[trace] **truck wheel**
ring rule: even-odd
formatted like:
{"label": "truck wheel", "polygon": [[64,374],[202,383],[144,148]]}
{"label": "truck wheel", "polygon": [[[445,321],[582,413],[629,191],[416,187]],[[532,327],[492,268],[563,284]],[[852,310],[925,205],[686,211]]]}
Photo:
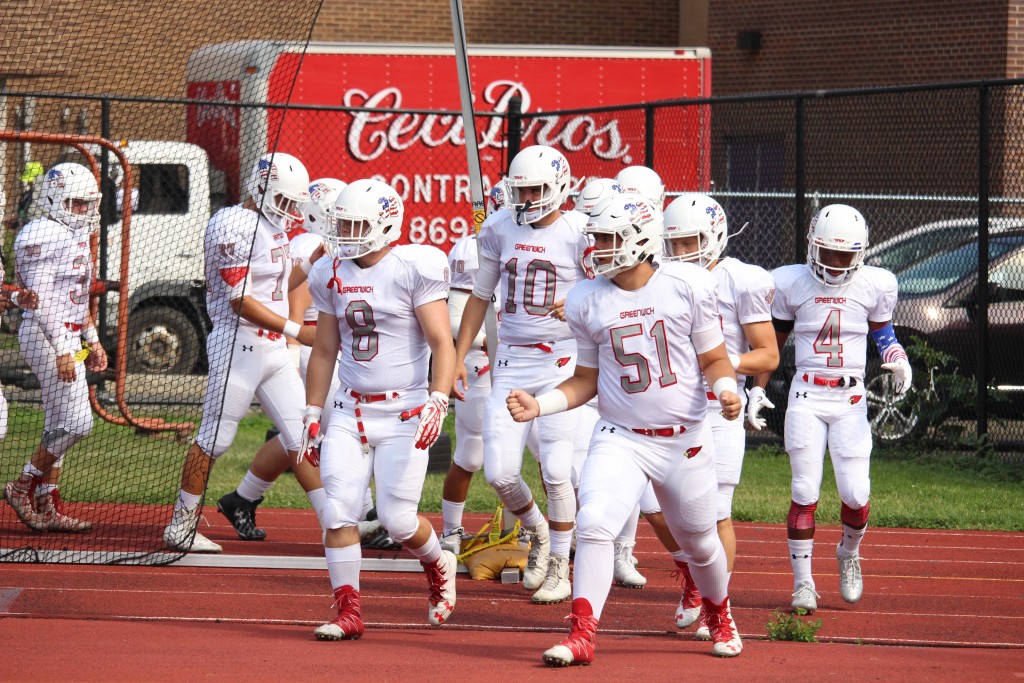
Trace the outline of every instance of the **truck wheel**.
{"label": "truck wheel", "polygon": [[199,334],[189,317],[173,307],[159,305],[142,308],[131,314],[129,324],[127,365],[130,372],[140,372],[164,374],[179,374],[192,372],[201,355]]}

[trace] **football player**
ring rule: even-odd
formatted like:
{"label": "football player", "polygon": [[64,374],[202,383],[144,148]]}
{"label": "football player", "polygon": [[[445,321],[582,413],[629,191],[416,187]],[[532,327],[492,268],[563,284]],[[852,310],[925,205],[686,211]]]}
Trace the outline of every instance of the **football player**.
{"label": "football player", "polygon": [[227,451],[255,395],[280,433],[276,440],[268,441],[257,451],[249,470],[235,491],[218,500],[218,509],[227,516],[242,540],[262,540],[266,533],[256,525],[255,512],[267,488],[290,466],[320,516],[325,498],[316,468],[295,461],[301,439],[302,412],[294,397],[302,394],[302,383],[286,347],[286,336],[310,346],[316,330],[290,320],[287,290],[292,265],[286,228],[302,219],[301,207],[308,198],[308,173],[298,158],[279,152],[261,156],[255,163],[247,183],[248,198],[243,204],[221,209],[212,217],[206,230],[205,259],[208,311],[214,327],[206,340],[210,371],[201,424],[194,445],[189,449],[183,469],[181,486],[170,522],[164,531],[164,542],[172,549],[197,552],[221,552],[221,547],[196,531],[202,498],[213,461]]}
{"label": "football player", "polygon": [[[529,425],[514,423],[505,408],[504,399],[510,389],[523,386],[532,391],[545,391],[571,375],[576,359],[576,344],[562,314],[565,296],[575,284],[587,278],[579,258],[587,243],[581,229],[585,220],[581,213],[560,211],[570,189],[571,177],[568,163],[560,151],[540,144],[523,149],[512,159],[506,181],[508,211],[486,222],[478,238],[480,247],[479,270],[472,293],[466,302],[457,339],[456,379],[464,385],[468,382],[465,363],[500,280],[501,286],[499,340],[491,373],[492,391],[484,408],[484,475],[508,510],[516,515],[533,536],[522,587],[534,591],[533,603],[557,603],[570,597],[569,556],[576,506],[571,476],[578,412],[567,412],[538,420],[541,471],[548,497],[549,526],[521,475],[523,452]],[[454,386],[455,396],[462,396],[461,386]]]}
{"label": "football player", "polygon": [[742,409],[736,382],[722,336],[714,278],[693,264],[667,263],[655,270],[653,260],[661,247],[663,215],[640,195],[626,194],[604,200],[593,211],[585,229],[594,242],[586,257],[598,278],[580,284],[569,293],[565,311],[580,350],[574,376],[538,396],[516,388],[507,397],[508,410],[517,423],[575,408],[597,395],[600,415],[582,475],[570,637],[543,653],[548,666],[592,663],[596,631],[613,577],[613,542],[650,483],[680,548],[673,555],[677,563],[687,562],[702,593],[716,656],[737,656],[743,647],[731,615],[725,554],[715,529],[714,443],[704,419],[708,404],[701,375],[710,383],[726,419],[736,419]]}
{"label": "football player", "polygon": [[[709,270],[716,280],[722,327],[727,350],[739,383],[743,384],[747,375],[771,374],[778,365],[778,352],[771,320],[771,305],[775,286],[770,275],[761,268],[730,257],[722,258],[728,242],[728,225],[725,211],[717,201],[704,194],[683,194],[674,200],[665,212],[663,260],[692,262]],[[743,420],[726,420],[721,415],[721,408],[715,395],[706,387],[708,402],[707,418],[715,445],[715,466],[718,485],[717,510],[717,530],[725,550],[730,576],[734,568],[736,539],[731,520],[733,493],[739,483],[745,447],[745,432]],[[710,638],[699,592],[686,568],[681,568],[684,590],[676,616],[677,627],[685,628],[698,621],[697,638]],[[753,396],[764,392],[754,388]]]}
{"label": "football player", "polygon": [[[796,369],[790,388],[790,398],[785,418],[784,439],[792,470],[791,505],[786,526],[794,584],[791,607],[814,612],[819,596],[812,574],[812,556],[816,507],[819,498],[825,449],[829,450],[841,502],[842,539],[836,549],[841,597],[850,604],[860,600],[863,590],[859,548],[866,531],[869,514],[871,431],[867,416],[864,383],[868,335],[875,341],[883,361],[882,368],[891,372],[895,395],[903,397],[912,385],[912,370],[905,351],[896,338],[891,321],[898,294],[897,278],[889,271],[861,263],[868,245],[868,227],[862,214],[852,207],[838,204],[823,207],[809,223],[807,264],[784,266],[773,271],[776,290],[771,311],[779,350],[792,333],[794,337]],[[758,377],[763,386],[767,378]]]}
{"label": "football player", "polygon": [[[317,458],[328,498],[324,518],[326,558],[338,616],[314,631],[320,640],[356,639],[363,635],[359,579],[361,555],[357,526],[371,477],[376,483],[377,513],[390,535],[419,559],[428,581],[428,622],[437,626],[447,621],[456,606],[456,557],[442,548],[430,521],[417,513],[429,457],[429,447],[438,439],[448,408],[448,389],[453,385],[455,357],[446,307],[450,277],[446,256],[437,248],[424,245],[390,246],[401,237],[404,208],[395,190],[381,181],[367,179],[354,181],[339,193],[333,213],[333,228],[323,235],[330,258],[319,258],[309,274],[309,289],[319,312],[316,338],[308,368],[302,453]],[[341,387],[335,394],[330,424],[323,435],[320,422],[331,381],[329,376],[337,363]]]}
{"label": "football player", "polygon": [[87,533],[93,523],[65,514],[58,487],[65,456],[74,444],[89,435],[93,424],[85,371],[101,372],[107,368],[107,358],[89,310],[89,295],[93,272],[90,238],[99,225],[99,205],[101,197],[95,176],[85,167],[76,163],[59,163],[44,174],[38,202],[47,214],[24,225],[14,242],[18,278],[30,293],[18,292],[16,302],[26,308],[19,331],[21,353],[40,382],[45,415],[42,438],[19,477],[5,486],[4,496],[22,522],[35,531]]}

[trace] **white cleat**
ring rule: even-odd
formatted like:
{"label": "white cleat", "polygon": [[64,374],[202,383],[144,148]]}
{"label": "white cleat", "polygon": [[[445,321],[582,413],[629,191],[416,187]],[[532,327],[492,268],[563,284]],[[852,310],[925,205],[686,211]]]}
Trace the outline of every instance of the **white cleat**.
{"label": "white cleat", "polygon": [[199,519],[199,507],[190,510],[183,507],[175,510],[170,523],[164,530],[163,535],[165,544],[168,548],[184,552],[207,553],[221,553],[223,548],[196,531]]}
{"label": "white cleat", "polygon": [[632,545],[624,543],[615,543],[615,549],[614,570],[613,574],[614,582],[619,585],[627,588],[640,589],[646,585],[647,579],[637,571],[633,562]]}
{"label": "white cleat", "polygon": [[807,581],[802,581],[796,588],[792,595],[792,599],[791,606],[794,611],[800,609],[805,610],[808,614],[813,613],[817,608],[817,599],[821,597],[816,591],[813,582]]}
{"label": "white cleat", "polygon": [[544,521],[534,531],[530,532],[531,541],[527,564],[523,576],[522,587],[526,590],[537,591],[547,578],[550,553],[550,536],[548,523]]}
{"label": "white cleat", "polygon": [[569,579],[569,558],[565,556],[552,556],[549,559],[547,575],[544,582],[538,591],[532,596],[531,601],[536,604],[552,604],[562,602],[572,596],[572,585]]}
{"label": "white cleat", "polygon": [[456,604],[456,575],[458,562],[454,554],[443,549],[441,557],[435,565],[422,565],[426,574],[429,588],[428,613],[428,620],[431,625],[438,626],[446,622],[454,611]]}
{"label": "white cleat", "polygon": [[841,597],[848,603],[856,603],[861,599],[863,591],[863,583],[859,555],[854,555],[850,557],[844,557],[837,555],[839,571],[840,589]]}

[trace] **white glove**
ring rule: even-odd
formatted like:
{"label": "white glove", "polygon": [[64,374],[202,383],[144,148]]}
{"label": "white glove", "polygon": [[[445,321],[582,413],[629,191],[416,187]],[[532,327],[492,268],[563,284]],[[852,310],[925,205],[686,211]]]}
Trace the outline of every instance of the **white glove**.
{"label": "white glove", "polygon": [[751,425],[755,430],[759,431],[767,426],[767,421],[763,418],[759,417],[759,413],[762,408],[770,409],[774,409],[775,405],[768,399],[763,388],[756,386],[747,391],[748,401],[746,410],[748,419]]}
{"label": "white glove", "polygon": [[301,463],[304,458],[308,458],[311,465],[315,467],[319,467],[320,456],[319,447],[324,437],[321,431],[320,421],[323,410],[321,406],[307,405],[303,417],[303,432],[300,446],[297,457],[297,463]]}
{"label": "white glove", "polygon": [[420,421],[415,434],[415,447],[424,450],[428,449],[439,438],[443,422],[448,412],[448,396],[441,392],[436,391],[431,393],[428,401],[419,412]]}
{"label": "white glove", "polygon": [[893,362],[881,364],[881,369],[892,373],[894,389],[897,398],[903,398],[909,391],[912,386],[912,368],[909,362],[906,358],[901,358]]}

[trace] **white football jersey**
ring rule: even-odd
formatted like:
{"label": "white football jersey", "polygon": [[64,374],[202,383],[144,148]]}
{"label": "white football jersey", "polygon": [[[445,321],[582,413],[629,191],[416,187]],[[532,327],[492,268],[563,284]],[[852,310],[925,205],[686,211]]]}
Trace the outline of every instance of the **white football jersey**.
{"label": "white football jersey", "polygon": [[467,235],[456,241],[449,252],[448,259],[451,271],[451,288],[472,291],[479,268],[478,250],[477,239],[475,235]]}
{"label": "white football jersey", "polygon": [[[724,258],[710,271],[715,278],[717,285],[719,309],[722,317],[722,328],[728,353],[740,355],[750,350],[742,326],[746,324],[771,321],[771,306],[774,294],[774,282],[770,274],[760,267],[742,262],[734,258]],[[742,388],[746,376],[737,373],[737,381]]]}
{"label": "white football jersey", "polygon": [[[322,237],[312,232],[304,232],[297,235],[290,240],[289,251],[293,267],[300,267],[300,264],[308,258],[323,242]],[[318,313],[314,304],[312,302],[303,313],[303,321],[316,321],[318,317]]]}
{"label": "white football jersey", "polygon": [[37,310],[23,310],[24,320],[39,320],[47,331],[47,337],[53,341],[57,328],[65,323],[81,325],[87,320],[89,304],[89,291],[93,269],[88,235],[73,231],[61,223],[45,218],[38,218],[24,225],[15,240],[16,273],[23,287],[33,291],[39,296]]}
{"label": "white football jersey", "polygon": [[[566,324],[548,315],[551,305],[565,298],[574,285],[587,279],[580,260],[589,242],[583,231],[587,218],[579,212],[568,211],[552,224],[543,228],[534,228],[530,225],[517,225],[508,212],[492,215],[493,222],[486,221],[479,236],[481,262],[496,264],[500,277],[502,297],[496,302],[500,319],[499,336],[503,344],[530,344],[547,341],[558,341],[570,338],[573,334]],[[482,291],[478,288],[474,293],[482,298],[490,298],[495,291]]]}
{"label": "white football jersey", "polygon": [[[598,386],[599,412],[604,420],[630,428],[662,428],[703,421],[708,403],[697,355],[710,350],[723,342],[714,278],[708,271],[692,263],[670,262],[659,267],[644,287],[634,291],[623,291],[605,276],[582,282],[570,292],[566,305],[568,322],[577,340],[580,358],[592,357],[596,348],[599,373]],[[710,332],[708,348],[695,348],[690,335]]]}
{"label": "white football jersey", "polygon": [[415,313],[418,306],[447,298],[450,276],[445,254],[435,247],[424,245],[402,245],[393,247],[379,262],[369,268],[362,269],[352,260],[342,260],[325,257],[317,261],[309,275],[309,287],[317,309],[338,318],[340,342],[339,378],[343,386],[361,393],[399,392],[426,389],[430,351]]}
{"label": "white football jersey", "polygon": [[820,282],[805,263],[780,267],[772,272],[776,287],[771,315],[781,320],[796,321],[793,332],[797,373],[818,373],[824,375],[864,377],[869,323],[890,321],[897,300],[898,286],[895,276],[887,270],[865,265],[848,284],[841,287],[829,287]]}
{"label": "white football jersey", "polygon": [[207,284],[207,311],[214,326],[237,323],[244,327],[257,328],[253,324],[241,318],[231,308],[229,302],[243,296],[251,297],[277,314],[287,318],[289,314],[287,294],[288,281],[292,266],[289,254],[289,240],[284,230],[274,226],[259,213],[240,206],[231,206],[220,210],[210,219],[205,236],[205,273]]}

